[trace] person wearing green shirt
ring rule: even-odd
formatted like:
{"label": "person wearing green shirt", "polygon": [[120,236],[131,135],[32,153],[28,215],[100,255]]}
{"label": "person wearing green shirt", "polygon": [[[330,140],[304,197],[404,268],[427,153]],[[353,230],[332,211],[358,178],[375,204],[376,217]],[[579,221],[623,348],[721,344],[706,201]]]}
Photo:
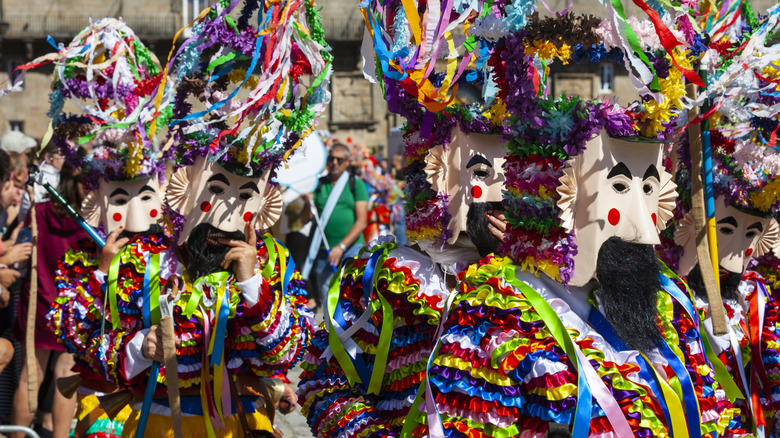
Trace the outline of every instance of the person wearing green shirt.
{"label": "person wearing green shirt", "polygon": [[[343,259],[355,257],[363,244],[363,233],[367,224],[367,216],[368,194],[365,184],[360,178],[350,175],[349,181],[343,188],[327,223],[321,224],[330,249],[329,254],[323,242],[315,260],[309,279],[314,296],[314,302],[310,301],[311,305],[321,305],[326,297],[329,283],[335,269]],[[308,205],[302,212],[301,219],[304,224],[313,218],[309,202],[313,202],[320,215],[324,210],[329,198],[336,195],[333,191],[335,185],[351,164],[349,160],[349,147],[340,143],[335,143],[330,149],[326,165],[327,175],[321,178],[315,193],[303,195]],[[319,232],[314,226],[311,233]]]}

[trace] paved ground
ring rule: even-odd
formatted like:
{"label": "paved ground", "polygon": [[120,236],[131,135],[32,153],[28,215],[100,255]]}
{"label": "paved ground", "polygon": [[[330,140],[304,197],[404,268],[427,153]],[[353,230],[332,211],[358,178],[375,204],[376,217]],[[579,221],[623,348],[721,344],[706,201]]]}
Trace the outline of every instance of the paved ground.
{"label": "paved ground", "polygon": [[[285,438],[310,438],[313,436],[304,416],[300,412],[300,407],[293,412],[287,415],[280,415],[278,412],[275,419],[276,426],[283,432]],[[294,387],[297,387],[301,370],[298,365],[288,373],[288,377]],[[314,324],[315,328],[323,321],[323,313],[321,308],[316,312]]]}
{"label": "paved ground", "polygon": [[[295,411],[287,415],[282,415],[277,412],[275,419],[275,424],[283,433],[284,438],[309,438],[313,436],[304,416],[300,413],[300,408],[297,408]],[[299,366],[289,372],[288,376],[294,386],[297,387],[301,370]]]}

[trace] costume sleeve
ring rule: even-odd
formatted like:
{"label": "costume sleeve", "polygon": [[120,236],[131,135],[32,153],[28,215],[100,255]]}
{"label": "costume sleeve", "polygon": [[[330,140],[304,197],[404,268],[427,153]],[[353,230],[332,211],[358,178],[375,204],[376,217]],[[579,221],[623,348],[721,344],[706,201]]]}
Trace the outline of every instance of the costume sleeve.
{"label": "costume sleeve", "polygon": [[[161,259],[170,242],[164,236],[156,235],[138,235],[125,245],[117,256],[117,269],[116,290],[112,293],[109,289],[110,278],[103,287],[107,296],[107,306],[102,313],[105,317],[103,335],[95,336],[96,354],[99,359],[100,370],[105,379],[116,386],[142,390],[149,375],[150,363],[139,351],[147,331],[143,321],[144,301],[150,299],[149,292],[144,290],[145,276],[146,269],[155,269],[145,262],[159,255]],[[201,336],[194,322],[198,317],[187,318],[181,315],[181,311],[177,306],[174,310],[174,324],[177,338],[183,342],[177,349],[177,358],[180,364],[179,371],[180,386],[185,387],[193,384],[193,371],[190,364],[193,353],[191,346],[195,343],[201,342]],[[165,288],[166,280],[160,274],[156,274],[161,290]],[[164,382],[164,371],[159,377],[158,382]],[[118,316],[117,321],[113,319],[112,312]],[[194,372],[199,377],[200,366]],[[112,302],[116,302],[116,308],[112,309]]]}
{"label": "costume sleeve", "polygon": [[99,338],[103,313],[103,297],[102,280],[95,273],[97,266],[96,245],[88,240],[83,240],[67,252],[59,262],[55,276],[58,295],[46,316],[47,328],[52,331],[68,352],[72,354],[76,363],[76,370],[86,379],[101,379],[96,337]]}
{"label": "costume sleeve", "polygon": [[[301,359],[304,347],[311,334],[311,322],[313,315],[306,306],[308,301],[302,280],[298,271],[287,272],[291,268],[286,264],[283,272],[279,255],[286,257],[286,250],[280,247],[283,253],[277,254],[273,268],[267,276],[259,276],[256,282],[249,280],[241,284],[243,298],[238,306],[236,315],[231,321],[229,358],[228,367],[235,372],[250,368],[258,376],[279,378],[288,383],[286,373]],[[267,259],[267,251],[262,241],[258,245],[258,258],[261,268],[259,274],[268,268],[263,260]],[[248,289],[257,288],[256,292]]]}
{"label": "costume sleeve", "polygon": [[[340,344],[348,350],[354,350],[358,353],[352,364],[363,381],[350,380],[345,365],[332,355],[328,329],[323,325],[318,329],[306,351],[302,365],[303,371],[298,391],[300,405],[315,436],[349,438],[359,436],[384,437],[398,436],[423,378],[427,359],[433,347],[433,336],[443,308],[443,293],[431,293],[429,288],[421,292],[421,281],[426,281],[417,276],[415,267],[402,262],[392,254],[377,263],[377,288],[370,291],[363,291],[363,277],[371,252],[383,249],[376,246],[359,258],[345,262],[336,317],[345,329],[354,326],[367,308],[372,315],[349,339]],[[393,315],[390,341],[385,350],[388,356],[376,393],[369,393],[370,374],[367,370],[383,366],[376,359],[382,348],[380,341],[384,320],[384,306],[390,307]]]}

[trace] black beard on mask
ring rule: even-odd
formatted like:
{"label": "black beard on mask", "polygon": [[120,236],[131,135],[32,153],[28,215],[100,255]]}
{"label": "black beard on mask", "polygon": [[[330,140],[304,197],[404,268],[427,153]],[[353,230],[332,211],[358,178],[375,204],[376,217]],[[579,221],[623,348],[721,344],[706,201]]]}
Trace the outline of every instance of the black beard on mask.
{"label": "black beard on mask", "polygon": [[[742,273],[735,273],[721,269],[720,276],[720,290],[722,298],[738,301],[739,299],[738,287],[742,279]],[[689,287],[693,290],[697,297],[706,299],[707,295],[701,271],[700,265],[697,263],[687,276],[686,280]]]}
{"label": "black beard on mask", "polygon": [[192,231],[186,242],[186,246],[188,258],[187,268],[193,281],[215,272],[224,271],[221,265],[225,256],[231,247],[217,242],[217,239],[226,239],[245,240],[245,235],[242,231],[225,232],[218,229],[209,224],[198,224]]}
{"label": "black beard on mask", "polygon": [[163,231],[161,226],[158,224],[151,224],[148,230],[141,232],[131,232],[127,230],[123,230],[119,235],[118,239],[127,238],[131,240],[135,237],[139,235],[147,235],[162,234]]}
{"label": "black beard on mask", "polygon": [[501,203],[472,203],[469,207],[467,215],[467,220],[466,231],[472,242],[476,246],[481,257],[484,257],[497,251],[501,241],[492,234],[489,228],[490,222],[485,215],[494,210],[501,210]]}
{"label": "black beard on mask", "polygon": [[602,244],[598,254],[596,275],[601,287],[596,293],[604,309],[604,316],[609,321],[618,337],[628,346],[645,351],[655,345],[661,338],[658,326],[657,303],[657,294],[662,289],[658,277],[659,267],[654,250],[652,245],[627,242],[617,237],[611,237]]}

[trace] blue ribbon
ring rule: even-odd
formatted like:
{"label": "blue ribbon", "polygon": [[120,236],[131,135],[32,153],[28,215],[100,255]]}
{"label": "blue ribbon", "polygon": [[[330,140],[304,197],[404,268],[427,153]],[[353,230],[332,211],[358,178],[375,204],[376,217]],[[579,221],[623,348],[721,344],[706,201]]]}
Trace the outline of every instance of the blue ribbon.
{"label": "blue ribbon", "polygon": [[683,401],[685,405],[685,413],[691,438],[701,438],[701,429],[700,422],[701,418],[697,403],[697,399],[693,384],[687,370],[684,365],[680,360],[673,352],[666,342],[662,340],[658,346],[660,351],[669,364],[679,381],[683,392]]}
{"label": "blue ribbon", "polygon": [[[701,434],[700,419],[701,419],[693,384],[687,370],[684,365],[674,353],[666,342],[662,340],[659,346],[659,350],[666,359],[679,380],[683,391],[683,401],[685,405],[686,413],[686,417],[691,438],[700,438]],[[673,299],[680,303],[695,323],[698,323],[698,316],[689,297],[685,295],[675,283],[665,275],[659,273],[658,278],[664,290],[671,295]]]}
{"label": "blue ribbon", "polygon": [[288,286],[292,276],[295,270],[296,265],[291,255],[289,255],[287,262],[287,268],[283,280],[283,294],[287,291]]}
{"label": "blue ribbon", "polygon": [[[369,298],[372,291],[373,291],[374,277],[379,260],[383,254],[383,250],[381,249],[373,253],[365,267],[362,280],[363,292],[366,304],[366,312],[372,312]],[[361,355],[356,354],[352,361],[359,376],[364,386],[368,388],[373,368],[364,361]],[[334,318],[342,330],[346,330],[347,324],[344,318],[342,306],[337,306],[334,312]]]}
{"label": "blue ribbon", "polygon": [[582,369],[582,365],[577,355],[574,357],[577,362],[578,376],[578,391],[575,418],[572,428],[572,438],[584,438],[589,436],[591,421],[593,414],[593,397],[585,373]]}
{"label": "blue ribbon", "polygon": [[373,291],[374,277],[379,259],[383,254],[383,250],[380,249],[374,252],[367,263],[363,275],[362,282],[364,298],[366,299],[366,303],[368,304],[371,292]]}
{"label": "blue ribbon", "polygon": [[[221,362],[224,348],[224,344],[226,336],[227,321],[228,321],[230,310],[228,299],[228,290],[226,289],[223,293],[222,299],[219,308],[219,313],[216,326],[213,335],[214,342],[210,363],[211,366],[219,366]],[[227,281],[223,283],[222,287],[227,288]]]}
{"label": "blue ribbon", "polygon": [[156,388],[157,379],[159,374],[160,365],[156,363],[152,365],[147,383],[141,410],[136,430],[135,438],[143,438],[144,433],[151,407],[151,406]]}
{"label": "blue ribbon", "polygon": [[49,43],[55,50],[59,51],[59,48],[56,42],[52,36],[48,34],[46,42],[47,41],[48,45]]}

